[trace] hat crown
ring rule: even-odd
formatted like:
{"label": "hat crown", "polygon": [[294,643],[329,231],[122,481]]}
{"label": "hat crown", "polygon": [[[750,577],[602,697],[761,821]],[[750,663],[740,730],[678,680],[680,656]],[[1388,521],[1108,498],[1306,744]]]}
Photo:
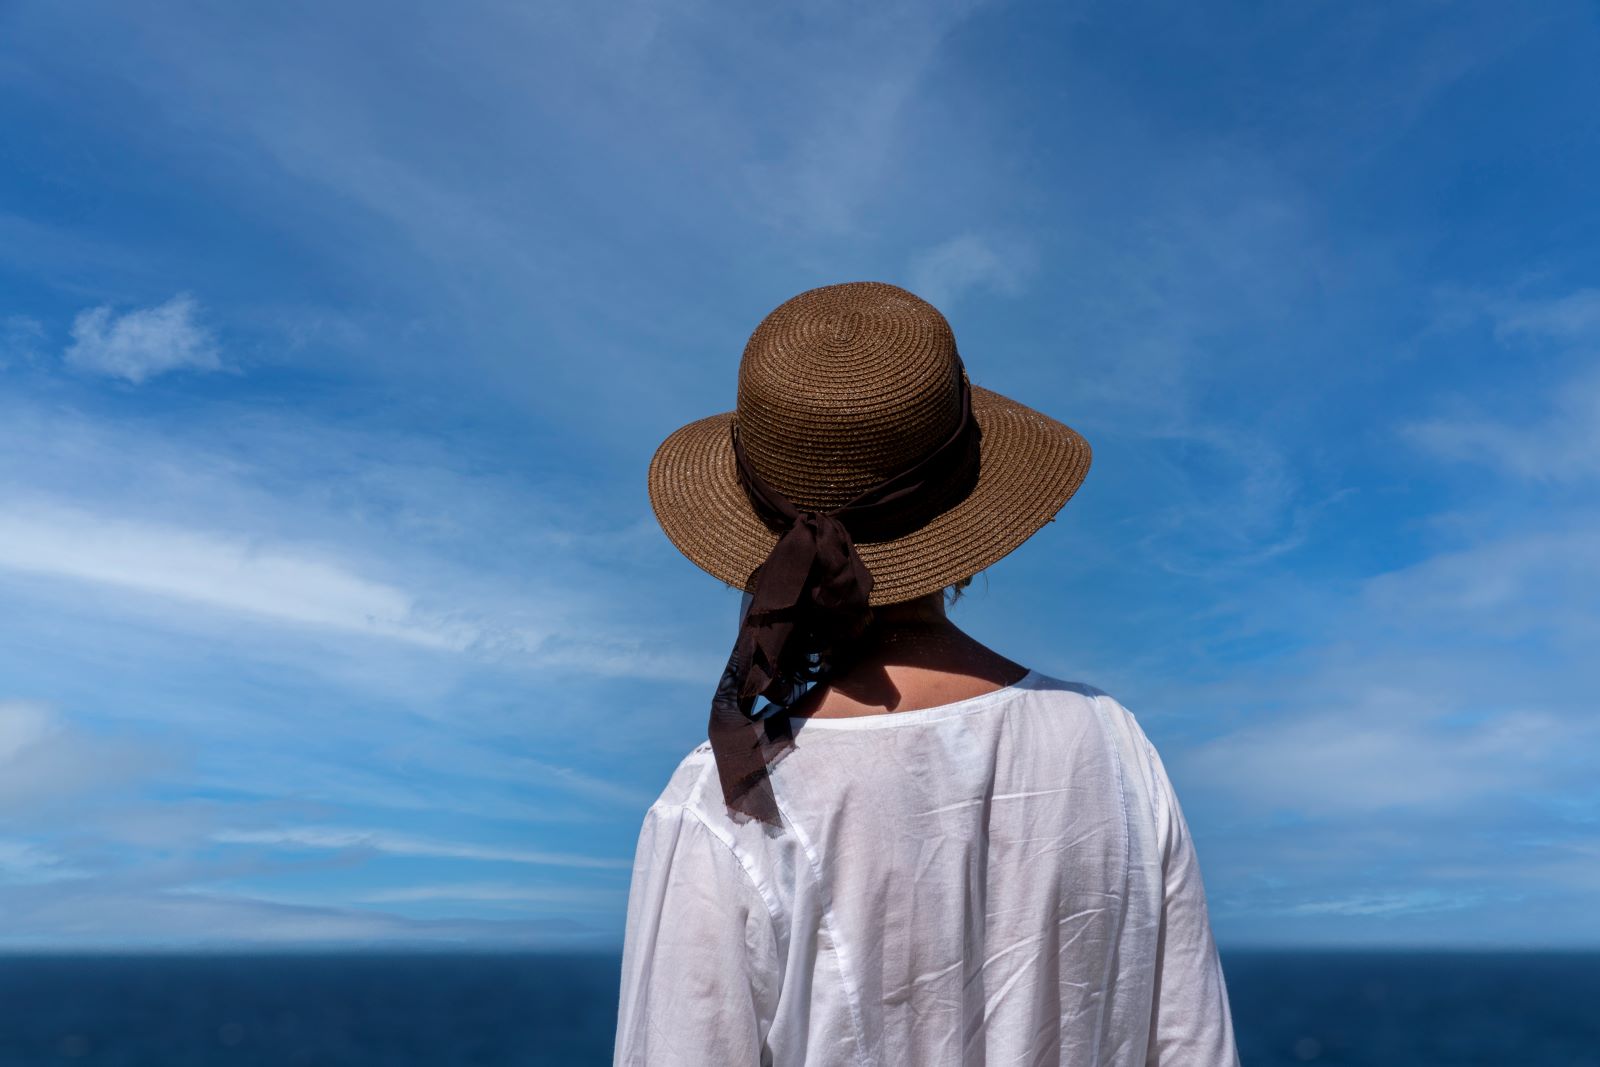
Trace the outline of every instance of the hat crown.
{"label": "hat crown", "polygon": [[960,382],[963,369],[950,325],[936,308],[910,292],[887,283],[857,282],[815,288],[792,298],[770,312],[753,333],[744,351],[739,374],[736,418],[741,442],[750,462],[765,481],[802,510],[833,510],[927,455],[951,435],[961,420]]}

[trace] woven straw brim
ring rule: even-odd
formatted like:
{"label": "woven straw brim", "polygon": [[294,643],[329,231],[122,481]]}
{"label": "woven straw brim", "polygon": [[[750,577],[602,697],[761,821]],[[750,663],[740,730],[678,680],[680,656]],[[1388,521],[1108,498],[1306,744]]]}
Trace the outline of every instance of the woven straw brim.
{"label": "woven straw brim", "polygon": [[[914,599],[981,572],[1010,553],[1055,516],[1083,482],[1091,462],[1090,444],[1071,427],[994,392],[972,386],[973,411],[982,431],[980,476],[970,495],[914,532],[895,540],[856,544],[875,581],[869,602],[879,605]],[[692,562],[727,584],[744,590],[778,539],[753,510],[738,479],[731,441],[732,411],[695,421],[674,432],[657,450],[649,469],[649,496],[657,518],[671,542]]]}

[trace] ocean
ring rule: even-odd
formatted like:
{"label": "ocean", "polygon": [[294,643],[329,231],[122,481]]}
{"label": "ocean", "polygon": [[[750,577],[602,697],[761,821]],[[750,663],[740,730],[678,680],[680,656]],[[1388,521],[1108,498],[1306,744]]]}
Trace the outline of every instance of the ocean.
{"label": "ocean", "polygon": [[[618,958],[606,955],[308,955],[78,956],[0,956],[0,1067],[77,1064],[99,1067],[280,1067],[510,1065],[608,1065],[615,1017]],[[1243,1067],[1287,1067],[1308,1064],[1371,1067],[1600,1067],[1600,954],[1222,951]]]}

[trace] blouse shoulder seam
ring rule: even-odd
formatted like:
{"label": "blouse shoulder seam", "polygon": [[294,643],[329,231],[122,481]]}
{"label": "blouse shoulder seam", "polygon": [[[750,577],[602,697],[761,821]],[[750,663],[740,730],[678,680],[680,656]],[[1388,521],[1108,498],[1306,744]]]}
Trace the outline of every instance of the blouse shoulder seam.
{"label": "blouse shoulder seam", "polygon": [[[1124,871],[1123,902],[1117,925],[1116,938],[1120,944],[1128,913],[1129,884],[1131,880],[1133,859],[1131,818],[1128,805],[1126,781],[1126,768],[1122,745],[1109,735],[1111,725],[1108,721],[1102,696],[1122,706],[1107,694],[1101,693],[1090,698],[1101,727],[1101,731],[1115,765],[1119,804],[1121,809],[1124,853],[1123,862]],[[1110,1003],[1109,997],[1102,1008],[1101,1025],[1096,1027],[1094,1059],[1098,1059],[1101,1037],[1109,1021]],[[1102,977],[1102,988],[1109,988],[1115,957],[1113,952],[1108,958],[1106,970]],[[1127,728],[1125,722],[1118,727]]]}
{"label": "blouse shoulder seam", "polygon": [[741,873],[762,902],[768,917],[775,948],[782,943],[778,935],[778,922],[779,908],[769,888],[751,869],[750,865],[731,838],[718,829],[695,807],[688,803],[659,801],[652,807],[659,808],[675,808],[690,816],[727,850],[733,858]]}
{"label": "blouse shoulder seam", "polygon": [[868,1048],[866,1030],[862,1015],[860,988],[856,982],[850,955],[842,941],[838,938],[833,917],[832,890],[831,883],[824,877],[821,865],[813,849],[810,839],[792,819],[782,798],[774,797],[781,815],[790,826],[805,857],[818,891],[822,897],[818,924],[830,934],[835,965],[838,970],[852,1024],[858,1055],[858,1062],[869,1067],[878,1067],[879,1062],[874,1052]]}

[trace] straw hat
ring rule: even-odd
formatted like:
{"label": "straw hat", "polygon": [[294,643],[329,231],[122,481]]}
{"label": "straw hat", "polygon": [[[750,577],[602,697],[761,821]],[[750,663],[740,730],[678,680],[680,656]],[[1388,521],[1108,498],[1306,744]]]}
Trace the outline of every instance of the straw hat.
{"label": "straw hat", "polygon": [[[822,287],[799,294],[773,310],[756,328],[744,351],[738,377],[736,410],[703,418],[678,429],[659,446],[650,465],[648,484],[653,511],[669,539],[690,561],[731,586],[751,590],[755,573],[780,538],[758,515],[739,478],[732,438],[735,423],[748,461],[765,481],[803,510],[835,509],[937,448],[961,419],[960,388],[965,371],[949,323],[935,307],[904,289],[884,283],[857,282]],[[972,385],[972,413],[982,432],[977,482],[954,499],[938,500],[910,520],[917,528],[888,540],[856,540],[856,549],[872,574],[872,606],[914,599],[976,574],[1012,552],[1059,511],[1083,482],[1091,462],[1090,444],[1070,427],[997,393]]]}

